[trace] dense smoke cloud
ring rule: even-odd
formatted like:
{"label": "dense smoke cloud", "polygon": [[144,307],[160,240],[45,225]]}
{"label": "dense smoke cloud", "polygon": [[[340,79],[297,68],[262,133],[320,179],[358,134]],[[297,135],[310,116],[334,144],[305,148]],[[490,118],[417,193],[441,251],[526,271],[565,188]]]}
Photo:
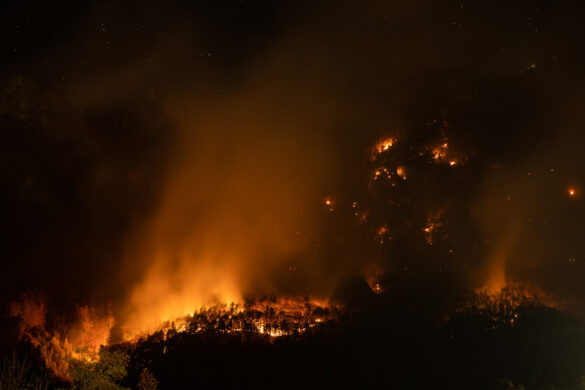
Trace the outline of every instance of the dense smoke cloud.
{"label": "dense smoke cloud", "polygon": [[[119,325],[139,328],[209,303],[241,299],[248,294],[301,294],[331,296],[356,274],[370,280],[370,287],[396,291],[402,288],[449,292],[483,287],[491,278],[535,284],[575,304],[585,293],[577,281],[584,253],[579,236],[583,223],[580,193],[583,187],[579,103],[585,89],[579,69],[583,56],[561,43],[579,29],[572,15],[560,5],[541,20],[538,9],[553,6],[466,4],[472,10],[463,14],[460,5],[420,1],[360,6],[336,3],[302,4],[293,12],[287,5],[221,2],[216,5],[150,4],[132,7],[109,4],[74,8],[75,19],[63,25],[72,38],[51,42],[40,39],[38,50],[4,64],[2,103],[3,173],[2,230],[6,243],[2,274],[11,276],[4,285],[6,299],[24,289],[41,290],[59,302],[85,301],[112,306]],[[395,187],[371,180],[379,167],[404,167],[406,178]],[[372,147],[387,137],[397,138],[391,150],[372,161]],[[432,150],[445,143],[457,159],[434,161]],[[568,187],[576,187],[578,196],[568,196]]]}

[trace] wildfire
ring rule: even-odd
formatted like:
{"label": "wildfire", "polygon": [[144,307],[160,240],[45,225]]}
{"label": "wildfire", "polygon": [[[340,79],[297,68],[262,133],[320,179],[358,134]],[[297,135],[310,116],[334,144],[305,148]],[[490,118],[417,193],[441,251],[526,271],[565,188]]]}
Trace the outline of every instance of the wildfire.
{"label": "wildfire", "polygon": [[456,152],[454,148],[447,142],[443,142],[427,148],[433,160],[437,163],[445,163],[452,167],[459,165],[461,161],[465,159],[461,153]]}
{"label": "wildfire", "polygon": [[491,330],[505,326],[516,326],[518,322],[527,308],[540,306],[558,309],[561,307],[555,299],[543,291],[528,285],[524,285],[513,283],[508,283],[496,293],[490,293],[483,289],[477,290],[471,298],[465,302],[463,306],[457,310],[458,313],[479,314],[488,317],[490,321],[484,325],[488,326],[485,330]]}
{"label": "wildfire", "polygon": [[113,317],[109,313],[103,314],[91,309],[86,306],[82,306],[77,309],[77,320],[68,328],[58,321],[59,326],[48,326],[46,319],[47,314],[46,303],[42,297],[31,294],[24,294],[20,299],[12,303],[10,310],[10,316],[19,319],[20,331],[20,336],[30,342],[34,347],[38,348],[45,361],[46,367],[62,379],[69,379],[70,362],[72,359],[85,362],[94,362],[98,360],[98,355],[101,347],[108,344],[111,330],[114,325]]}
{"label": "wildfire", "polygon": [[381,154],[391,149],[391,147],[395,144],[396,140],[396,139],[389,137],[391,138],[386,138],[381,140],[374,146],[373,159],[376,159],[377,155]]}
{"label": "wildfire", "polygon": [[432,155],[434,160],[437,160],[442,159],[446,156],[448,147],[448,143],[443,143],[443,144],[436,146],[432,149]]}
{"label": "wildfire", "polygon": [[[218,304],[203,307],[188,314],[163,322],[146,332],[126,338],[126,342],[134,343],[150,334],[162,331],[165,339],[175,334],[186,332],[194,334],[209,332],[217,334],[255,334],[273,338],[304,333],[315,327],[338,318],[342,308],[325,300],[294,297],[289,298],[246,300],[242,303]],[[45,361],[46,367],[63,380],[70,380],[71,361],[79,361],[88,363],[98,362],[101,347],[110,345],[110,335],[115,323],[110,313],[102,314],[86,306],[78,307],[78,320],[68,328],[63,326],[56,328],[49,326],[45,318],[47,314],[46,303],[42,298],[31,295],[26,295],[11,305],[10,316],[19,319],[21,335],[40,351]]]}
{"label": "wildfire", "polygon": [[437,230],[442,226],[441,218],[442,212],[437,212],[427,218],[426,223],[422,230],[423,230],[425,237],[426,242],[432,246],[435,239],[435,234]]}
{"label": "wildfire", "polygon": [[161,329],[166,337],[172,334],[184,332],[194,333],[209,332],[224,334],[253,333],[267,336],[272,338],[290,335],[301,334],[321,323],[336,319],[339,315],[340,308],[326,301],[292,298],[266,299],[249,301],[243,304],[215,305],[197,311],[192,314],[161,325]]}

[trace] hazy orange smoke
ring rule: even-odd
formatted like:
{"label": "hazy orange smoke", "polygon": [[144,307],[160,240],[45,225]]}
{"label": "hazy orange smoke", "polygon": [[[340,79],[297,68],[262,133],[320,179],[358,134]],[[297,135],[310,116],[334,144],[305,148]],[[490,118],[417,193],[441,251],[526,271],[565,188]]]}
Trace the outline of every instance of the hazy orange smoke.
{"label": "hazy orange smoke", "polygon": [[308,232],[314,220],[313,208],[320,206],[319,183],[321,152],[315,140],[306,130],[311,124],[297,122],[285,112],[280,116],[265,107],[266,100],[256,101],[248,96],[204,113],[173,112],[180,135],[175,158],[171,164],[158,205],[149,224],[140,227],[128,246],[126,264],[128,275],[142,275],[132,289],[118,319],[125,338],[131,338],[156,327],[162,322],[186,315],[208,305],[241,302],[243,295],[261,293],[273,287],[267,274],[301,253],[307,245],[299,240],[297,232]]}
{"label": "hazy orange smoke", "polygon": [[68,326],[57,318],[54,324],[49,327],[46,320],[47,312],[45,300],[42,296],[30,293],[26,293],[10,305],[10,316],[19,319],[20,336],[26,339],[35,347],[39,349],[45,361],[47,368],[57,375],[64,379],[69,379],[70,358],[88,362],[97,360],[99,351],[102,346],[108,345],[110,338],[110,333],[114,323],[113,317],[108,313],[101,313],[84,305],[78,308],[76,321]]}

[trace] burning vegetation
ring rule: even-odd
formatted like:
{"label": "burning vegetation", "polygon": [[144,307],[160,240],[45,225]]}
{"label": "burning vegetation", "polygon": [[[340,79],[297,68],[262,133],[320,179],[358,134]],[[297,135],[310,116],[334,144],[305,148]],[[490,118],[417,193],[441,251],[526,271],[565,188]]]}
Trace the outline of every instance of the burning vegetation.
{"label": "burning vegetation", "polygon": [[[243,304],[213,305],[199,309],[191,314],[161,323],[155,330],[123,341],[125,345],[132,345],[143,339],[155,334],[161,334],[164,340],[178,334],[232,336],[250,337],[271,339],[286,336],[299,336],[325,324],[336,321],[342,312],[341,307],[325,301],[313,300],[307,298],[275,298],[247,299]],[[46,303],[42,297],[31,294],[26,294],[12,304],[10,315],[19,321],[20,336],[38,350],[45,362],[47,369],[59,378],[67,381],[71,381],[71,371],[81,364],[95,364],[100,362],[102,349],[112,346],[111,335],[114,325],[114,319],[110,314],[103,315],[85,306],[79,307],[77,319],[68,326],[62,319],[47,313]]]}
{"label": "burning vegetation", "polygon": [[[110,351],[122,350],[140,356],[153,341],[164,353],[177,339],[220,339],[269,344],[277,343],[281,340],[304,340],[325,330],[340,329],[351,325],[346,308],[341,304],[292,295],[241,299],[245,294],[242,282],[250,276],[240,268],[246,261],[263,253],[257,249],[272,238],[270,254],[304,256],[319,247],[319,241],[304,243],[306,252],[291,250],[287,231],[272,220],[274,210],[262,212],[262,220],[253,233],[242,234],[252,238],[252,244],[244,239],[227,237],[221,222],[233,223],[231,232],[239,233],[240,220],[234,223],[232,217],[240,212],[234,205],[218,202],[220,220],[207,233],[196,235],[181,213],[184,207],[196,209],[189,199],[195,189],[184,184],[192,171],[179,172],[169,189],[161,210],[155,219],[145,247],[157,253],[141,280],[130,293],[125,306],[115,318],[110,309],[99,311],[87,306],[77,306],[75,319],[66,323],[48,310],[47,302],[40,296],[26,294],[11,304],[9,316],[18,319],[20,338],[30,343],[44,359],[45,365],[56,377],[69,382],[73,380],[72,373],[84,365],[96,368]],[[388,299],[405,274],[423,268],[413,260],[414,254],[425,261],[438,257],[442,262],[423,266],[440,274],[446,269],[465,268],[468,259],[457,256],[450,235],[453,231],[452,219],[457,217],[449,201],[451,187],[469,158],[454,148],[446,136],[448,121],[433,121],[424,128],[431,126],[433,131],[427,142],[411,145],[408,138],[386,137],[372,147],[373,153],[367,169],[368,187],[350,202],[343,196],[321,198],[321,206],[327,210],[326,216],[336,223],[346,216],[353,229],[365,238],[362,248],[375,255],[358,266],[361,275],[376,298],[366,298],[377,304]],[[471,332],[487,332],[518,325],[527,313],[545,308],[556,309],[560,307],[540,291],[510,283],[506,275],[506,261],[521,229],[511,229],[492,249],[487,261],[487,281],[483,288],[478,288],[441,315],[448,319],[439,327],[465,329],[471,324]],[[412,191],[412,183],[427,189],[435,201],[431,202]],[[291,261],[289,272],[303,270],[302,264]],[[165,235],[166,230],[173,230],[178,236]],[[196,253],[201,254],[202,261],[192,259]],[[294,237],[310,237],[296,231]],[[393,259],[394,253],[401,253],[401,258]],[[232,201],[244,204],[247,198]],[[576,191],[571,187],[569,194],[572,198]],[[258,232],[269,232],[264,237]]]}
{"label": "burning vegetation", "polygon": [[162,324],[159,331],[163,333],[165,338],[175,334],[185,332],[193,334],[200,333],[204,334],[233,335],[250,335],[265,336],[272,338],[283,336],[301,335],[322,323],[338,320],[341,311],[340,307],[325,302],[315,301],[308,298],[298,299],[291,298],[255,299],[250,298],[244,304],[216,305],[201,309],[190,315]]}
{"label": "burning vegetation", "polygon": [[33,347],[38,349],[45,362],[47,369],[60,378],[70,380],[71,363],[75,361],[90,363],[98,361],[101,348],[109,344],[111,331],[114,324],[114,319],[109,313],[103,314],[86,306],[78,307],[76,319],[73,323],[67,323],[64,319],[57,316],[53,313],[47,312],[47,304],[42,296],[29,293],[23,295],[16,301],[11,304],[10,311],[10,316],[18,320],[20,337],[30,343]]}
{"label": "burning vegetation", "polygon": [[512,283],[505,286],[496,292],[490,292],[484,289],[478,289],[467,299],[463,301],[461,306],[454,312],[454,317],[472,317],[483,321],[474,326],[473,331],[482,332],[497,329],[503,327],[512,327],[517,326],[524,316],[529,315],[536,310],[557,310],[561,309],[558,302],[541,290],[528,286]]}

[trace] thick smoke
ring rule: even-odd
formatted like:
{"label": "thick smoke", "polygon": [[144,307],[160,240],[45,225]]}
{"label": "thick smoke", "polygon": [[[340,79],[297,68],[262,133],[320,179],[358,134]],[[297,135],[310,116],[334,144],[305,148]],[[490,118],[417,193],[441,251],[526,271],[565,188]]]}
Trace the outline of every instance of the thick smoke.
{"label": "thick smoke", "polygon": [[[583,221],[579,195],[583,185],[579,148],[583,143],[579,107],[584,88],[579,68],[583,56],[560,44],[577,29],[573,16],[561,7],[542,20],[533,6],[470,4],[471,12],[460,13],[460,4],[421,1],[363,5],[331,3],[284,5],[233,3],[123,6],[109,3],[75,10],[76,19],[64,25],[69,38],[54,44],[41,40],[38,51],[6,65],[2,99],[3,141],[3,233],[6,240],[3,275],[12,275],[4,286],[6,299],[25,289],[41,290],[63,306],[80,301],[111,306],[120,330],[129,334],[207,304],[243,299],[248,294],[283,294],[333,296],[355,275],[365,277],[373,289],[390,293],[418,290],[433,296],[488,286],[491,291],[510,281],[531,283],[576,302],[585,292],[576,287],[584,249],[578,242]],[[371,179],[380,166],[405,175],[395,187]],[[372,161],[372,147],[389,136],[397,139],[391,149]],[[444,144],[457,154],[434,161],[434,150]],[[528,12],[538,25],[518,25]],[[577,188],[577,196],[566,195],[569,187]]]}

